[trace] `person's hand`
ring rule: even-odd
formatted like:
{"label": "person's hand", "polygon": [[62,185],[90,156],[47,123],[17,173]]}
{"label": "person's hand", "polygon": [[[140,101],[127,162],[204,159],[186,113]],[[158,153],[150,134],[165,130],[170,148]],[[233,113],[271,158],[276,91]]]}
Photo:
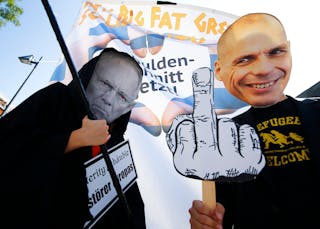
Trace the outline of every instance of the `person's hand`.
{"label": "person's hand", "polygon": [[92,120],[85,116],[82,120],[82,124],[81,128],[78,129],[73,131],[70,136],[68,143],[65,150],[66,153],[81,147],[88,146],[94,146],[101,145],[105,144],[109,140],[111,136],[108,131],[109,130],[109,126],[107,125],[106,120]]}
{"label": "person's hand", "polygon": [[193,114],[184,115],[180,115],[175,118],[166,136],[167,144],[173,155],[175,169],[182,175],[188,177],[205,180],[239,180],[242,178],[248,179],[256,175],[261,171],[265,164],[265,159],[261,152],[258,135],[252,127],[248,125],[237,126],[235,122],[229,118],[224,118],[218,119],[215,112],[212,93],[213,93],[213,76],[212,71],[208,68],[199,68],[193,72],[192,80],[194,97],[194,105]]}
{"label": "person's hand", "polygon": [[82,136],[84,140],[86,146],[90,146],[101,145],[105,144],[110,138],[111,136],[108,131],[109,127],[104,119],[100,120],[92,120],[85,116],[82,121],[82,126],[80,130],[82,132]]}
{"label": "person's hand", "polygon": [[190,216],[190,220],[189,220],[191,227],[191,229],[223,229],[223,224],[222,226],[225,209],[223,205],[219,203],[217,203],[215,209],[213,209],[208,206],[201,201],[199,200],[195,200],[192,202],[192,206],[189,210]]}

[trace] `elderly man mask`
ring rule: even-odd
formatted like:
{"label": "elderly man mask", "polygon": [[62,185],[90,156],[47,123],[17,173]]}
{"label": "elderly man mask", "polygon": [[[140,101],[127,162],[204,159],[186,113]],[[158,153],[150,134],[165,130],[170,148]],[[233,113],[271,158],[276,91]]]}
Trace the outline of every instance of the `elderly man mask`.
{"label": "elderly man mask", "polygon": [[106,52],[101,54],[101,56],[96,64],[95,69],[87,87],[86,92],[92,111],[98,119],[106,119],[109,124],[120,116],[131,110],[135,105],[135,101],[138,97],[139,89],[142,79],[142,73],[140,67],[128,57],[115,52]]}

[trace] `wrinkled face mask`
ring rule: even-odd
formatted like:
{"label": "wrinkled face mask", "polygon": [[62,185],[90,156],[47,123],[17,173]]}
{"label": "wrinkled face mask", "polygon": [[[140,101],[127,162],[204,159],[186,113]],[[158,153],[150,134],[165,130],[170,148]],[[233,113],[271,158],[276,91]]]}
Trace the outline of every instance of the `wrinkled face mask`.
{"label": "wrinkled face mask", "polygon": [[87,97],[92,111],[95,115],[97,119],[105,119],[109,123],[113,122],[117,118],[131,110],[135,105],[135,101],[138,97],[139,89],[142,78],[140,70],[134,60],[115,52],[105,52],[107,53],[102,53],[96,65],[92,76],[86,89]]}

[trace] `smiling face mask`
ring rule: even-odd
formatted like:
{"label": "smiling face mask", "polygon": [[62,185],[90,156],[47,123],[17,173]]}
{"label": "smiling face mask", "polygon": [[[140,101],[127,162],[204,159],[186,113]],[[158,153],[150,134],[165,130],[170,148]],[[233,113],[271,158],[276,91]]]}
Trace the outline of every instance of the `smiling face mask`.
{"label": "smiling face mask", "polygon": [[99,58],[94,70],[92,76],[86,89],[86,93],[90,107],[97,119],[105,119],[109,124],[122,115],[130,111],[135,105],[135,101],[138,97],[139,89],[142,79],[142,73],[141,69],[135,60],[129,56],[114,51],[112,52],[103,52]]}

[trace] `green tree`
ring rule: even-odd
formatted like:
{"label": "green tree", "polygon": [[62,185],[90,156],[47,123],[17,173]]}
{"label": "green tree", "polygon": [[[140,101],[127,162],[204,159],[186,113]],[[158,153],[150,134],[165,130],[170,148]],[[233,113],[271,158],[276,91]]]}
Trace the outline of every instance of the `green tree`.
{"label": "green tree", "polygon": [[0,0],[0,28],[6,25],[7,22],[10,22],[17,26],[21,25],[20,24],[20,22],[18,18],[23,12],[23,9],[19,7],[16,3],[16,0]]}

